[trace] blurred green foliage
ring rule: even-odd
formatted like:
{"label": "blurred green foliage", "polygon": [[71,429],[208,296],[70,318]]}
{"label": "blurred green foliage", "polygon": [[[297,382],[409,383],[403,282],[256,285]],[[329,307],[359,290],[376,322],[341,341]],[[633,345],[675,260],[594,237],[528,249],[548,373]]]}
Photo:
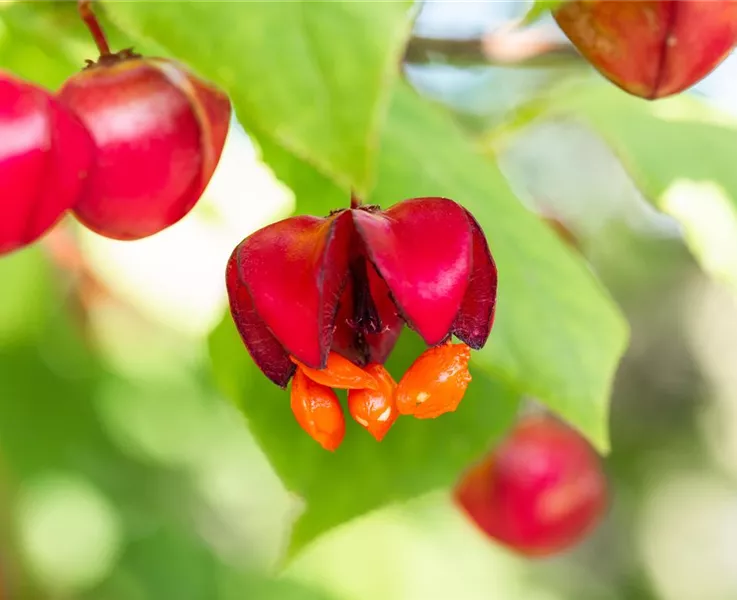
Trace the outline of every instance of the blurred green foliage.
{"label": "blurred green foliage", "polygon": [[613,86],[588,84],[565,87],[550,99],[539,117],[546,118],[567,116],[583,121],[603,136],[615,151],[645,197],[661,210],[679,220],[686,231],[686,240],[705,270],[731,285],[737,285],[737,172],[732,158],[737,154],[737,119],[710,108],[700,101],[690,97],[675,97],[653,104],[631,97]]}

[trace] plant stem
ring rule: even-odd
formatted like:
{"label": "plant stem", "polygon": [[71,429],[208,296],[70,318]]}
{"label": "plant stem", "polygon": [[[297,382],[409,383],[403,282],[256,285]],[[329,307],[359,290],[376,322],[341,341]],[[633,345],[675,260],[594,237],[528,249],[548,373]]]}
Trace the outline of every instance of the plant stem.
{"label": "plant stem", "polygon": [[350,208],[353,209],[360,207],[362,204],[362,200],[357,196],[353,190],[351,190],[351,193]]}
{"label": "plant stem", "polygon": [[558,39],[552,30],[541,27],[530,29],[519,29],[514,22],[487,33],[480,37],[467,39],[437,38],[414,36],[410,40],[405,53],[404,60],[407,64],[422,64],[442,62],[458,65],[487,65],[509,67],[530,67],[535,68],[571,64],[582,64],[582,58],[568,41]]}
{"label": "plant stem", "polygon": [[80,16],[89,30],[96,44],[101,56],[109,56],[111,53],[105,34],[99,22],[92,9],[91,5],[93,0],[78,0],[78,9]]}

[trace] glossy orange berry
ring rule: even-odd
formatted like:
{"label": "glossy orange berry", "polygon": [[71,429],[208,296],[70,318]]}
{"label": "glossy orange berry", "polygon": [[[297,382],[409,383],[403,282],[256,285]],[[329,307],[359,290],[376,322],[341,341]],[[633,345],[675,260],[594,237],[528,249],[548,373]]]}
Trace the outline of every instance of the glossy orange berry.
{"label": "glossy orange berry", "polygon": [[395,401],[395,393],[397,385],[390,373],[380,364],[372,363],[364,369],[378,381],[378,386],[376,390],[369,389],[349,390],[348,395],[348,407],[350,415],[373,436],[377,441],[381,441],[396,420],[399,415]]}
{"label": "glossy orange berry", "polygon": [[297,368],[292,382],[291,395],[291,408],[299,425],[316,441],[326,450],[333,451],[337,449],[343,440],[345,432],[345,419],[337,396],[334,391],[327,387],[313,381],[305,375],[301,368]]}
{"label": "glossy orange berry", "polygon": [[325,369],[312,369],[293,357],[291,359],[312,381],[331,388],[340,389],[378,389],[378,383],[370,373],[335,352],[330,352]]}
{"label": "glossy orange berry", "polygon": [[471,378],[468,368],[470,357],[470,348],[464,344],[452,344],[448,343],[427,350],[417,358],[401,379],[396,390],[396,404],[400,414],[412,415],[418,418],[435,418],[447,412],[455,411],[465,393]]}

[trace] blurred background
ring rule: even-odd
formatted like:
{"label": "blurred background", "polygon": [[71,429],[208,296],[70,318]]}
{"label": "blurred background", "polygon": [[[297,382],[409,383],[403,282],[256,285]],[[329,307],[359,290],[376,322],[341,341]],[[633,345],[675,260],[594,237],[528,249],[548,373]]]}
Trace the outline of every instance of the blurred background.
{"label": "blurred background", "polygon": [[[489,66],[466,56],[464,41],[507,28],[530,8],[526,2],[440,2],[423,5],[405,67],[406,78],[422,93],[443,104],[496,155],[519,197],[542,215],[557,219],[576,239],[582,253],[621,306],[632,326],[632,342],[616,378],[611,420],[613,453],[605,459],[613,494],[611,513],[590,539],[564,557],[530,562],[519,558],[480,535],[440,492],[357,519],[323,536],[284,566],[281,559],[299,501],[286,492],[251,436],[241,414],[218,392],[210,373],[207,337],[225,313],[223,267],[233,247],[250,232],[294,210],[294,196],[273,175],[239,125],[234,122],[220,166],[202,201],[186,219],[152,239],[121,243],[101,238],[65,220],[40,246],[0,259],[0,598],[97,600],[287,598],[418,600],[725,600],[737,598],[737,309],[733,289],[704,275],[685,246],[680,225],[647,204],[613,152],[594,131],[573,118],[546,118],[540,107],[564,81],[601,79],[570,48],[549,18],[534,25],[534,32]],[[0,67],[15,71],[56,69],[44,48],[23,43],[24,29],[8,18],[0,4]],[[732,57],[689,93],[711,106],[721,119],[737,118],[737,58]],[[514,55],[538,44],[549,49],[528,59]],[[95,55],[90,45],[79,39],[73,50],[83,57]],[[65,72],[47,74],[61,82]],[[664,142],[662,161],[671,160]]]}

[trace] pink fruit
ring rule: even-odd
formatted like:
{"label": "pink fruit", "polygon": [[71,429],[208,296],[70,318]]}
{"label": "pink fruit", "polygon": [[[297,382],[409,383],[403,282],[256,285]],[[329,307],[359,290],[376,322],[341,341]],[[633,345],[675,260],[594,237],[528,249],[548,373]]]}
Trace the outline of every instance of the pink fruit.
{"label": "pink fruit", "polygon": [[105,55],[66,82],[58,93],[59,99],[78,115],[91,133],[96,145],[95,168],[75,208],[75,215],[89,228],[108,237],[125,240],[139,239],[157,233],[183,218],[195,205],[213,174],[223,148],[230,120],[230,102],[225,94],[195,77],[179,64],[165,59],[141,57],[125,51],[120,53]]}
{"label": "pink fruit", "polygon": [[64,212],[73,207],[78,198],[93,160],[93,143],[87,131],[74,115],[66,109],[52,96],[41,88],[0,72],[0,255],[23,247],[38,239],[58,221]]}

